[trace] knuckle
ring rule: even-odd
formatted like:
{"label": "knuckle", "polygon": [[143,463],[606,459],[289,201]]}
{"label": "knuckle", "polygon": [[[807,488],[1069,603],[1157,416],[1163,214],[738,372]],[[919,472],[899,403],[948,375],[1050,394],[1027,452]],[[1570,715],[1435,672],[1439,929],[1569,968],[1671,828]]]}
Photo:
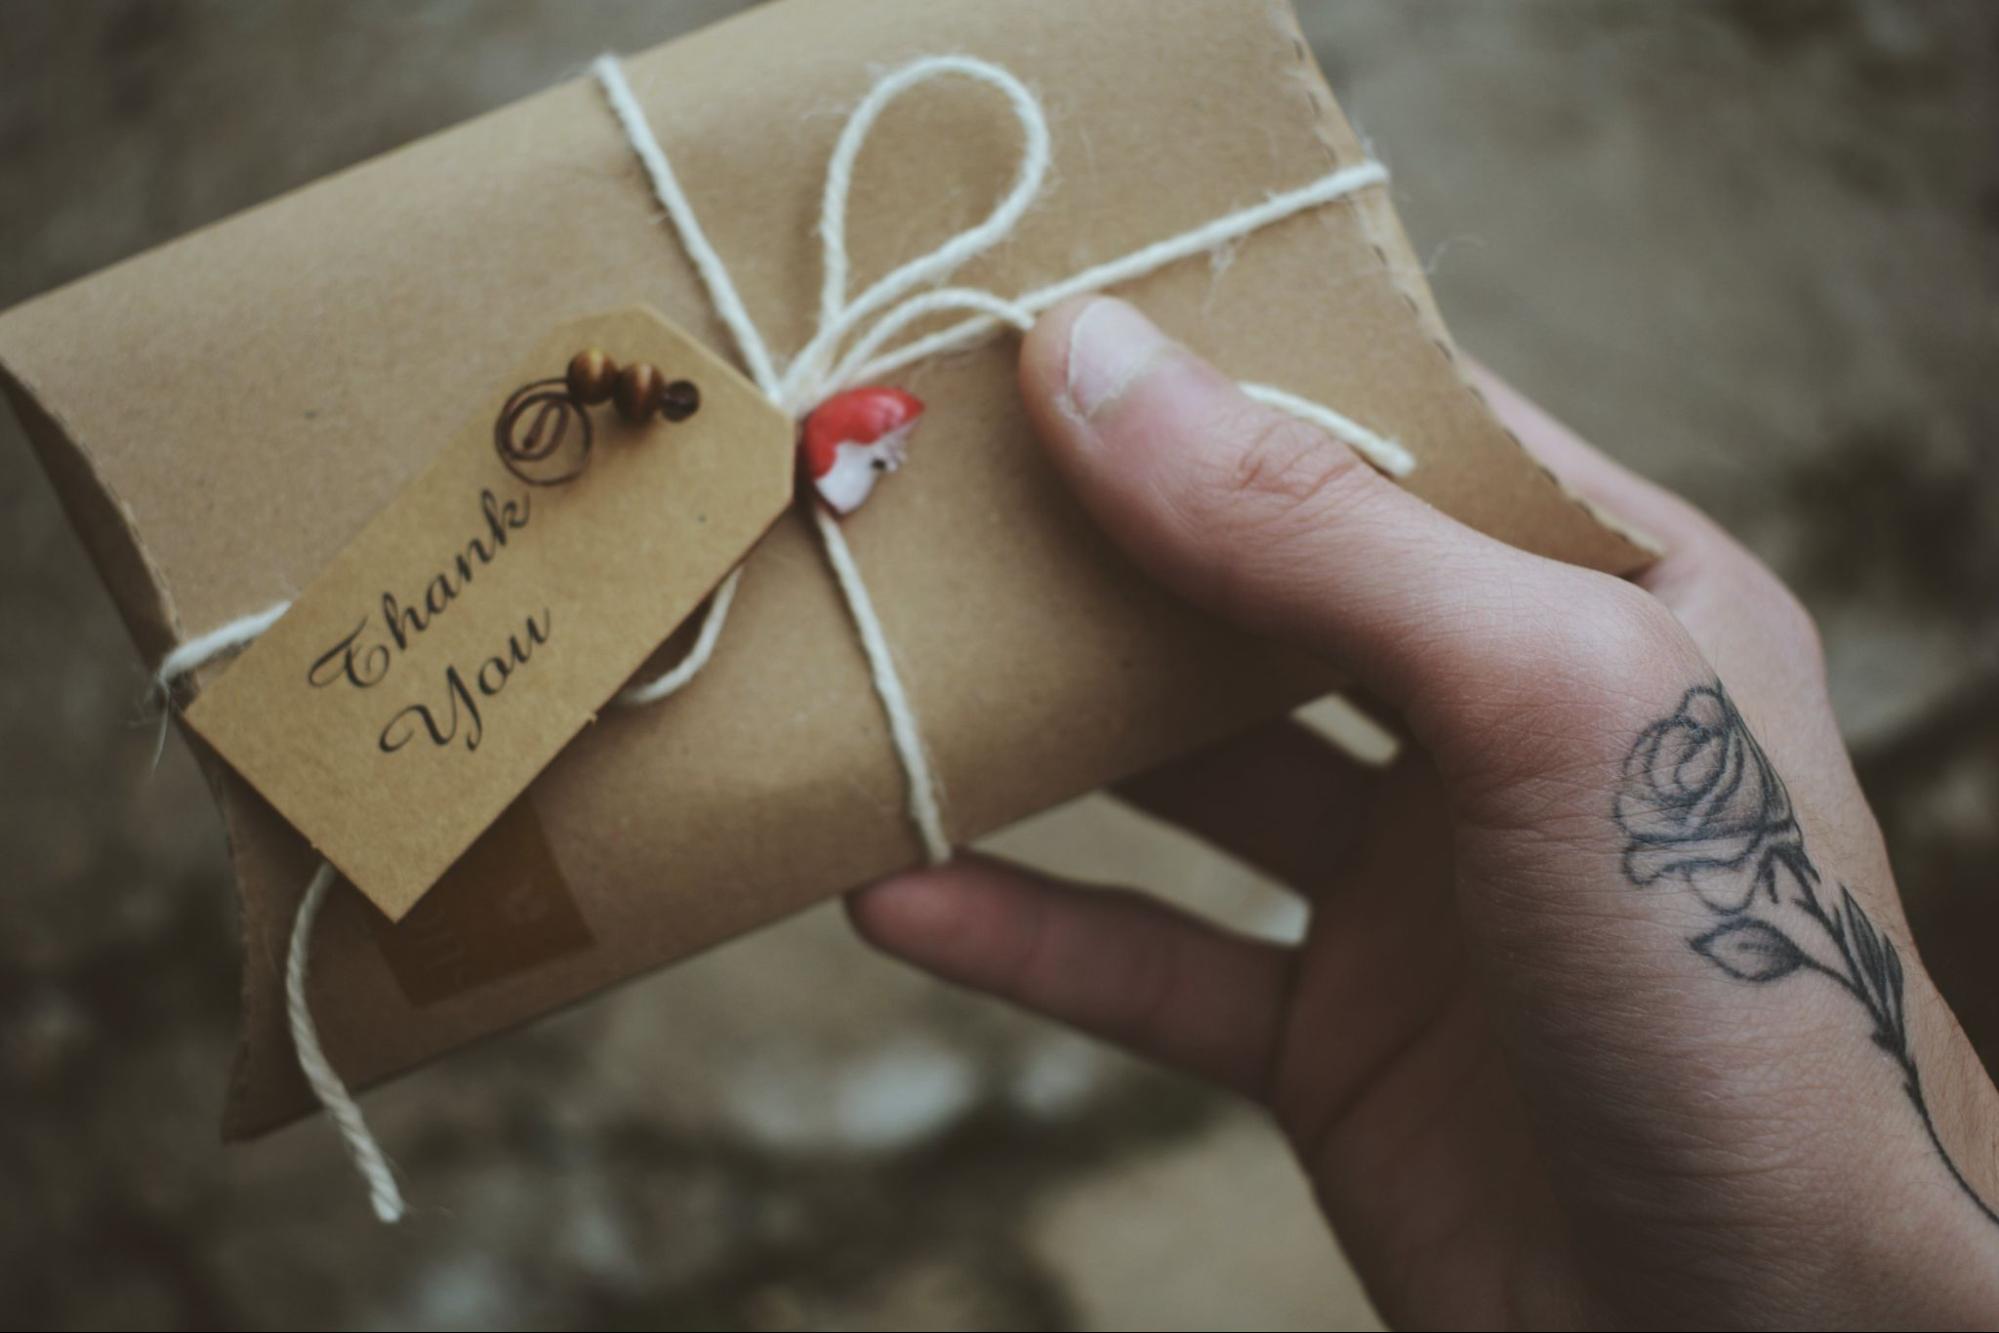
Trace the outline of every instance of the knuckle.
{"label": "knuckle", "polygon": [[1478,688],[1458,695],[1452,727],[1461,742],[1458,778],[1468,780],[1480,774],[1502,785],[1508,807],[1517,810],[1525,799],[1520,785],[1528,779],[1549,782],[1549,790],[1570,797],[1579,782],[1586,787],[1628,746],[1630,734],[1655,707],[1662,688],[1679,689],[1704,669],[1689,636],[1669,610],[1643,591],[1612,577],[1573,571],[1554,585],[1492,645]]}
{"label": "knuckle", "polygon": [[1216,491],[1240,524],[1261,529],[1280,529],[1305,517],[1321,522],[1329,509],[1352,503],[1364,490],[1367,468],[1352,451],[1313,425],[1272,410],[1246,409],[1240,417],[1218,423],[1218,430],[1238,444],[1224,454]]}
{"label": "knuckle", "polygon": [[1368,497],[1366,468],[1351,451],[1310,424],[1246,401],[1218,413],[1204,428],[1211,446],[1200,453],[1198,469],[1175,498],[1179,524],[1202,554],[1199,568],[1188,572],[1201,601],[1254,621],[1270,613],[1273,589],[1298,590],[1317,541],[1329,527],[1350,525]]}
{"label": "knuckle", "polygon": [[1621,680],[1655,671],[1662,665],[1671,666],[1694,650],[1681,622],[1660,602],[1638,586],[1606,575],[1592,578],[1593,595],[1585,602],[1586,615],[1576,618],[1577,629],[1587,640],[1580,647],[1601,675]]}
{"label": "knuckle", "polygon": [[1514,669],[1522,687],[1559,698],[1593,697],[1625,689],[1667,673],[1677,675],[1694,650],[1684,628],[1667,608],[1643,590],[1611,576],[1578,572],[1560,593],[1561,605],[1528,625],[1514,643]]}

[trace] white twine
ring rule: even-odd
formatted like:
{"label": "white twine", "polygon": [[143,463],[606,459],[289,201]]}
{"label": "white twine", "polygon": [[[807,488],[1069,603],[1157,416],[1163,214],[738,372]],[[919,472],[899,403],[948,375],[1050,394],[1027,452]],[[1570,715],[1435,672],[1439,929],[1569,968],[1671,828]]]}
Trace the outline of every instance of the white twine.
{"label": "white twine", "polygon": [[358,1105],[323,1053],[306,997],[310,937],[322,906],[337,876],[331,862],[322,861],[311,879],[297,911],[287,956],[286,987],[288,1021],[301,1070],[339,1133],[354,1164],[368,1186],[371,1203],[380,1222],[397,1223],[406,1211],[400,1188],[383,1151],[366,1124]]}
{"label": "white twine", "polygon": [[[1352,166],[1013,298],[976,288],[931,287],[1010,235],[1041,190],[1051,160],[1047,121],[1034,95],[1006,69],[973,57],[937,56],[914,60],[879,79],[851,113],[829,161],[818,229],[823,249],[823,277],[816,332],[782,371],[740,297],[727,268],[708,238],[615,58],[606,54],[591,69],[754,382],[796,419],[835,393],[1008,328],[1029,329],[1040,312],[1071,296],[1128,281],[1386,181],[1386,169],[1371,161]],[[923,83],[953,74],[985,83],[1005,96],[1022,131],[1022,150],[1014,182],[989,216],[848,298],[847,204],[854,165],[876,120],[897,97]],[[894,663],[887,635],[836,518],[809,500],[821,543],[853,620],[907,785],[909,815],[931,863],[947,860],[953,847],[916,713]],[[323,861],[306,889],[291,934],[286,990],[289,1023],[301,1069],[365,1179],[378,1217],[393,1223],[405,1210],[395,1176],[350,1093],[323,1053],[304,990],[311,928],[337,874]],[[1318,425],[1389,475],[1406,476],[1416,465],[1406,448],[1331,409],[1272,386],[1245,383],[1245,394]],[[670,671],[622,690],[614,702],[637,707],[667,698],[689,683],[711,659],[742,577],[740,564],[711,596],[693,647]],[[279,603],[190,640],[165,656],[155,676],[156,689],[168,700],[176,683],[202,665],[248,644],[284,614],[290,604]],[[970,317],[886,351],[893,338],[930,316],[967,311]]]}
{"label": "white twine", "polygon": [[155,674],[155,688],[164,697],[168,696],[175,682],[209,661],[243,645],[260,635],[287,612],[291,603],[281,600],[260,611],[243,617],[179,645],[163,658]]}

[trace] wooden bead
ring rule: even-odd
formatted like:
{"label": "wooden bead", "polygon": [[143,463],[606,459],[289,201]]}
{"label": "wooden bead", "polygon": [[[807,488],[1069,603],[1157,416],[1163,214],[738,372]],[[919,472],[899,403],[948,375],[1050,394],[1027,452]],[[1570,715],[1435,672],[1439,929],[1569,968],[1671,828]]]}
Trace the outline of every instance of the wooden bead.
{"label": "wooden bead", "polygon": [[664,379],[659,370],[648,362],[625,367],[617,373],[613,396],[617,410],[628,420],[636,424],[645,422],[660,405],[664,390]]}
{"label": "wooden bead", "polygon": [[660,408],[661,414],[670,422],[684,421],[693,415],[700,406],[699,387],[689,380],[676,380],[667,384],[663,390]]}
{"label": "wooden bead", "polygon": [[567,368],[566,383],[570,397],[580,404],[593,405],[605,402],[612,396],[618,369],[614,361],[597,348],[592,347],[579,352],[573,357]]}

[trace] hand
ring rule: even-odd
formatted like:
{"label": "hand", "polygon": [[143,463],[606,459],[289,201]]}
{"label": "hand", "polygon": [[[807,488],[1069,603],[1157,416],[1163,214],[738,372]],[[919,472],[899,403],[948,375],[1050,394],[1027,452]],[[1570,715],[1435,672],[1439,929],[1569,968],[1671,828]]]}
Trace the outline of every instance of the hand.
{"label": "hand", "polygon": [[1316,430],[1256,404],[1122,303],[1100,297],[1051,312],[1025,342],[1020,381],[1049,451],[1092,513],[1141,565],[1189,598],[1254,630],[1319,651],[1401,718],[1414,752],[1372,784],[1311,734],[1282,724],[1130,784],[1129,797],[1282,878],[1311,902],[1309,936],[1294,950],[1236,937],[1128,893],[1062,884],[979,859],[905,876],[853,895],[851,913],[867,939],[904,958],[1231,1087],[1271,1107],[1378,1307],[1393,1323],[1871,1326],[1999,1321],[1999,1097],[1913,952],[1885,852],[1834,725],[1812,623],[1770,572],[1689,506],[1610,463],[1496,382],[1485,386],[1500,415],[1573,487],[1664,541],[1669,554],[1633,583],[1562,565],[1487,539],[1413,498]]}

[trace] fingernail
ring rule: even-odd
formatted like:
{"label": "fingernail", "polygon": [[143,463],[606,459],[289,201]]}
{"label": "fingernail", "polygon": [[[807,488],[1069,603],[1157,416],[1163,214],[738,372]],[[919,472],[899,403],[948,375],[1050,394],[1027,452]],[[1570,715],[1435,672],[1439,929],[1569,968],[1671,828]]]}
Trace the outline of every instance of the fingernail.
{"label": "fingernail", "polygon": [[1084,308],[1071,325],[1066,371],[1068,396],[1077,414],[1088,419],[1116,400],[1171,343],[1161,331],[1132,306],[1115,298],[1099,297]]}

